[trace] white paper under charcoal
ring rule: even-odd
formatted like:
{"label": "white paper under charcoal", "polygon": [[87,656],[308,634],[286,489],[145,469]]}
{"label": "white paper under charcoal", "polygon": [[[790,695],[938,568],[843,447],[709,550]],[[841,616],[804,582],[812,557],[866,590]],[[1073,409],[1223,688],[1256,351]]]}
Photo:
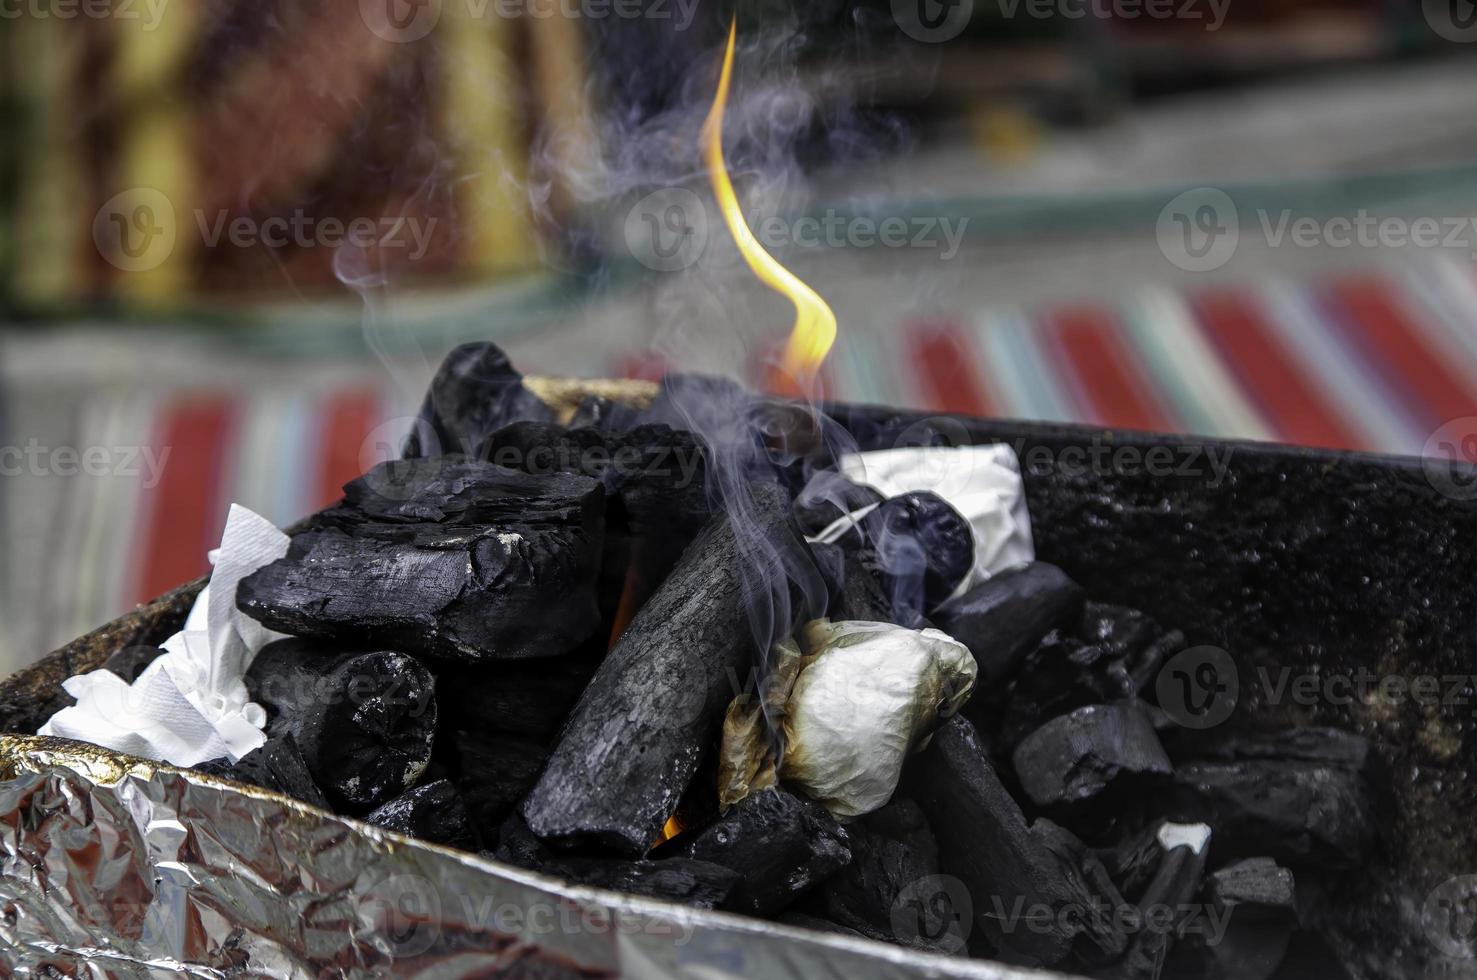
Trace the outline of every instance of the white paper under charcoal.
{"label": "white paper under charcoal", "polygon": [[[838,462],[838,471],[854,483],[870,486],[888,498],[912,492],[926,491],[934,493],[955,508],[970,525],[975,545],[975,564],[954,594],[961,594],[1000,571],[1035,558],[1030,521],[1018,459],[1012,447],[1001,443],[976,446],[909,447],[844,455]],[[870,505],[839,518],[815,536],[814,541],[835,542],[878,505]]]}
{"label": "white paper under charcoal", "polygon": [[131,685],[104,668],[68,678],[62,686],[78,703],[55,714],[38,733],[76,739],[134,755],[188,767],[223,756],[235,761],[265,742],[263,708],[249,701],[243,677],[253,657],[267,643],[286,636],[263,627],[235,608],[236,589],[240,579],[286,554],[289,538],[269,522],[245,507],[231,505],[220,548],[209,553],[214,566],[209,583],[192,606],[183,629],[160,644],[165,651]]}

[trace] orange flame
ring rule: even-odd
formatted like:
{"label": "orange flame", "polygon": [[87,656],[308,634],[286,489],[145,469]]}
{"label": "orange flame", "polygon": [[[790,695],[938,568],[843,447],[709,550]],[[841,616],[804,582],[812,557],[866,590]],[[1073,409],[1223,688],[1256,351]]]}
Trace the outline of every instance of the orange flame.
{"label": "orange flame", "polygon": [[729,94],[736,41],[736,21],[731,24],[717,92],[702,132],[703,156],[714,192],[728,228],[751,271],[765,284],[791,301],[795,309],[795,321],[780,363],[781,381],[808,390],[836,338],[837,322],[833,311],[817,293],[777,261],[759,242],[747,224],[726,168],[722,145],[723,118]]}

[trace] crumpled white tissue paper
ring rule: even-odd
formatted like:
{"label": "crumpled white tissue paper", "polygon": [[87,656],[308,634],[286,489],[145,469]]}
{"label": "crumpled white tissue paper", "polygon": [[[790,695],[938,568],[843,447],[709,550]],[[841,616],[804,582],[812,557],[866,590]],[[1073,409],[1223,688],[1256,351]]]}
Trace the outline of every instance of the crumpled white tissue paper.
{"label": "crumpled white tissue paper", "polygon": [[192,607],[183,629],[162,643],[164,651],[131,685],[105,668],[67,678],[62,686],[78,703],[56,713],[38,733],[86,741],[121,752],[185,767],[227,756],[234,762],[264,743],[265,711],[249,699],[243,676],[256,653],[269,642],[287,636],[265,628],[235,608],[235,594],[241,578],[286,555],[290,538],[264,518],[244,507],[232,503],[220,547],[209,554],[213,569],[209,582]]}
{"label": "crumpled white tissue paper", "polygon": [[[888,498],[911,492],[931,491],[955,508],[969,522],[975,542],[975,564],[953,594],[957,597],[1002,570],[1035,559],[1030,519],[1018,458],[1013,448],[1003,443],[974,446],[908,447],[844,455],[838,462],[838,472],[855,483],[869,486]],[[830,544],[840,538],[878,505],[872,505],[844,515],[817,534],[813,540]]]}

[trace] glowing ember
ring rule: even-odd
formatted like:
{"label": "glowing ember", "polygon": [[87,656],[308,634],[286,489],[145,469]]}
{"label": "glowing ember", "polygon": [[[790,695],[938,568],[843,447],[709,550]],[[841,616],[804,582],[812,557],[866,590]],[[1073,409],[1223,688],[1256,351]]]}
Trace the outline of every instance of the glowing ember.
{"label": "glowing ember", "polygon": [[748,227],[726,168],[722,145],[723,118],[730,86],[736,39],[736,23],[732,23],[717,91],[702,133],[703,156],[714,192],[729,230],[749,267],[761,281],[790,300],[796,309],[795,322],[782,357],[779,382],[801,388],[797,395],[810,387],[820,366],[834,342],[837,330],[836,316],[824,300],[767,252]]}

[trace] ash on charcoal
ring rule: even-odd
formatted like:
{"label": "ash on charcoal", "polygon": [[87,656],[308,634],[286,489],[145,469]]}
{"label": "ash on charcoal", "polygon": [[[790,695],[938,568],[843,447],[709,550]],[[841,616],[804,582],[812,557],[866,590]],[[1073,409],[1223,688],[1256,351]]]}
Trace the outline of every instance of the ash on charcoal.
{"label": "ash on charcoal", "polygon": [[297,638],[271,642],[258,653],[245,678],[252,698],[268,711],[267,736],[291,735],[315,781],[342,810],[351,814],[363,813],[405,792],[418,781],[430,760],[436,728],[436,707],[433,676],[413,658],[395,651],[335,652]]}
{"label": "ash on charcoal", "polygon": [[403,834],[436,843],[468,850],[476,850],[478,838],[462,800],[449,780],[440,779],[419,786],[391,800],[372,811],[364,818],[366,822]]}
{"label": "ash on charcoal", "polygon": [[291,734],[282,734],[268,739],[262,746],[252,751],[233,764],[224,758],[196,765],[195,771],[222,777],[284,794],[307,804],[328,810],[330,806],[322,791],[314,780],[298,747]]}
{"label": "ash on charcoal", "polygon": [[[763,589],[789,589],[789,583],[808,575],[805,595],[820,593],[819,576],[791,521],[787,495],[774,485],[753,484],[754,506],[740,534],[727,514],[713,518],[650,600],[639,611],[601,665],[572,712],[545,769],[521,810],[533,831],[542,838],[570,842],[599,842],[627,855],[642,855],[652,846],[701,763],[716,749],[725,708],[759,659],[749,612],[759,602],[788,609],[787,597],[757,593],[751,563],[762,562]],[[776,632],[788,633],[793,623],[775,623]]]}
{"label": "ash on charcoal", "polygon": [[1325,728],[1306,728],[1273,735],[1242,735],[1215,740],[1199,740],[1207,757],[1199,761],[1177,762],[1167,810],[1174,819],[1206,822],[1214,828],[1217,859],[1268,856],[1293,868],[1312,867],[1339,870],[1357,867],[1373,848],[1377,835],[1369,763],[1372,755],[1367,740],[1351,733]]}
{"label": "ash on charcoal", "polygon": [[674,838],[652,853],[661,860],[678,857],[721,865],[735,871],[740,882],[727,907],[753,915],[772,916],[851,861],[847,832],[818,804],[781,789],[771,788],[745,798],[712,824],[695,833]]}
{"label": "ash on charcoal", "polygon": [[1091,705],[1051,720],[1021,741],[1012,753],[1013,766],[1025,792],[1037,806],[1047,807],[1081,802],[1097,796],[1122,775],[1169,775],[1171,764],[1158,739],[1149,716],[1140,702],[1122,701],[1107,705]]}
{"label": "ash on charcoal", "polygon": [[510,422],[522,419],[551,420],[554,413],[543,402],[523,385],[521,374],[514,369],[503,351],[491,343],[468,343],[455,348],[446,356],[430,384],[416,423],[406,442],[402,455],[407,458],[453,454],[473,454],[487,435]]}
{"label": "ash on charcoal", "polygon": [[1057,567],[1040,561],[1002,572],[936,609],[931,617],[939,627],[969,647],[978,664],[980,691],[987,692],[1014,674],[1022,661],[1050,630],[1080,621],[1084,599],[1082,589]]}
{"label": "ash on charcoal", "polygon": [[[1073,845],[1069,860],[1064,858],[1066,831],[1045,827],[1036,833],[1000,781],[972,724],[958,715],[939,728],[930,747],[910,767],[907,787],[928,813],[938,842],[941,872],[960,878],[971,896],[976,930],[996,952],[1049,967],[1073,957],[1100,962],[1110,960],[1126,950],[1126,938],[1109,923],[1072,912],[1102,904],[1081,872],[1081,864],[1091,857],[1084,846]],[[1027,909],[1052,913],[1028,929],[1017,914]],[[1106,883],[1106,874],[1095,878]]]}
{"label": "ash on charcoal", "polygon": [[740,885],[739,873],[715,863],[678,857],[661,860],[631,860],[558,853],[545,845],[532,833],[519,815],[513,813],[502,825],[498,846],[491,856],[496,860],[574,882],[655,898],[700,908],[726,908]]}
{"label": "ash on charcoal", "polygon": [[485,834],[499,826],[534,784],[550,753],[550,741],[545,737],[519,735],[475,727],[456,730],[451,739],[451,764],[456,774],[455,781],[476,827]]}
{"label": "ash on charcoal", "polygon": [[805,900],[805,909],[826,921],[868,938],[897,943],[930,952],[959,953],[965,950],[964,926],[940,889],[931,886],[939,874],[938,846],[921,808],[909,798],[896,797],[889,804],[846,826],[852,861],[828,879]]}
{"label": "ash on charcoal", "polygon": [[345,501],[317,516],[314,529],[294,536],[286,557],[243,579],[236,594],[239,608],[266,625],[286,633],[352,643],[384,644],[416,654],[471,660],[547,657],[569,652],[593,633],[601,621],[593,590],[603,529],[603,491],[593,479],[562,473],[539,478],[462,456],[383,463],[345,487]]}
{"label": "ash on charcoal", "polygon": [[1207,859],[1211,830],[1203,825],[1163,824],[1157,836],[1164,852],[1137,903],[1142,919],[1126,954],[1108,973],[1112,976],[1137,980],[1157,980],[1176,934],[1186,927],[1197,912],[1191,901],[1200,888]]}

